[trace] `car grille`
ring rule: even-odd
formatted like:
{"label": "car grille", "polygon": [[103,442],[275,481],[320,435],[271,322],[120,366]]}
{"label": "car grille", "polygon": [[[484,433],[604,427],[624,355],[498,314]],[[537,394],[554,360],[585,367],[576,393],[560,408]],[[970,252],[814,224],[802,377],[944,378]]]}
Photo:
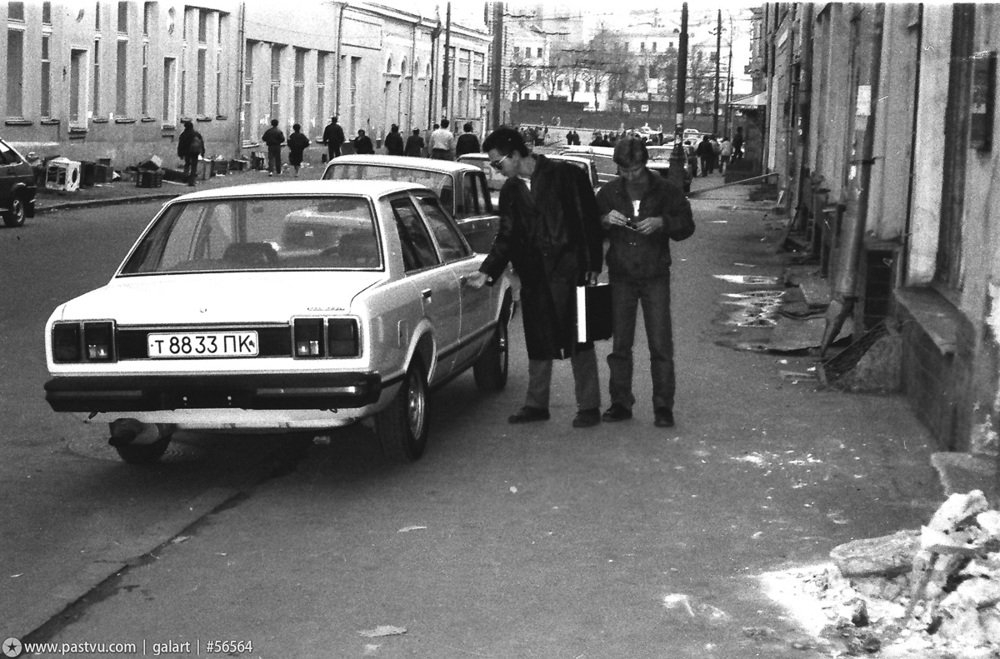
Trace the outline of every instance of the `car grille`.
{"label": "car grille", "polygon": [[192,327],[117,328],[115,333],[118,361],[137,360],[149,360],[147,349],[147,337],[149,333],[214,331],[235,331],[252,330],[258,333],[259,353],[256,358],[277,357],[292,357],[292,329],[287,325],[262,327],[258,326]]}

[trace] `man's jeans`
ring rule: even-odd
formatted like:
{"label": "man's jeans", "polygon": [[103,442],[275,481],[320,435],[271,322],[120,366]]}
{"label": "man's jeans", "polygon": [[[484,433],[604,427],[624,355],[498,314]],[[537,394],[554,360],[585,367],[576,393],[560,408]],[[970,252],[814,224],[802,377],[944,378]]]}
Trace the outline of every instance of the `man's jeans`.
{"label": "man's jeans", "polygon": [[[600,409],[600,391],[596,355],[595,350],[591,349],[575,353],[570,360],[574,378],[576,399],[578,410]],[[531,407],[547,409],[549,404],[553,360],[529,360],[529,382],[525,405]]]}
{"label": "man's jeans", "polygon": [[632,390],[633,366],[633,347],[638,306],[641,302],[650,356],[654,410],[663,408],[672,411],[674,402],[675,382],[671,317],[670,312],[670,278],[668,274],[658,277],[637,279],[633,278],[611,276],[613,327],[613,348],[607,359],[610,373],[609,391],[612,404],[617,403],[631,410],[635,400]]}
{"label": "man's jeans", "polygon": [[282,166],[281,155],[281,151],[280,147],[276,149],[272,148],[268,148],[268,171],[275,174],[281,174]]}

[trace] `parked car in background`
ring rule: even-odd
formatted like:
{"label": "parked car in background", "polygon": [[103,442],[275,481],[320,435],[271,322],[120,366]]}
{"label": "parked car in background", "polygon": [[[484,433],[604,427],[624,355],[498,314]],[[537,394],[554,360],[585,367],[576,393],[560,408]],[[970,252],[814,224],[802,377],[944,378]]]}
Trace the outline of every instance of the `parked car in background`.
{"label": "parked car in background", "polygon": [[[668,145],[646,147],[650,158],[646,167],[658,173],[665,178],[668,178],[670,162],[670,158],[673,151],[673,144]],[[684,176],[683,189],[685,193],[690,193],[693,176],[691,166],[689,161],[685,158]]]}
{"label": "parked car in background", "polygon": [[410,182],[354,181],[272,182],[186,194],[167,203],[140,237],[107,285],[58,306],[46,323],[45,342],[50,380],[45,384],[46,398],[54,411],[82,413],[88,420],[109,422],[111,443],[127,463],[144,463],[158,460],[176,429],[282,430],[334,428],[373,418],[374,434],[389,460],[414,461],[424,452],[430,427],[431,391],[471,368],[479,390],[503,390],[508,376],[507,329],[513,299],[506,276],[494,286],[476,289],[463,284],[485,257],[475,253],[431,189]]}
{"label": "parked car in background", "polygon": [[457,161],[461,163],[465,163],[473,165],[481,169],[486,177],[487,183],[490,190],[498,191],[503,185],[506,179],[501,173],[491,167],[488,154],[484,153],[469,153],[458,157]]}
{"label": "parked car in background", "polygon": [[617,176],[617,165],[613,162],[614,147],[578,146],[577,145],[564,147],[559,153],[561,155],[568,155],[588,158],[592,161],[597,172],[598,180],[601,185],[611,180]]}
{"label": "parked car in background", "polygon": [[27,218],[35,217],[36,180],[34,169],[20,153],[6,142],[0,139],[0,211],[5,227],[21,227]]}
{"label": "parked car in background", "polygon": [[335,158],[328,163],[322,179],[333,180],[371,180],[413,183],[426,186],[438,196],[444,209],[457,221],[473,250],[488,254],[499,226],[499,217],[495,211],[483,170],[475,165],[467,163],[399,156],[347,155]]}
{"label": "parked car in background", "polygon": [[593,159],[584,156],[561,153],[548,156],[551,160],[565,162],[573,165],[584,171],[591,183],[592,188],[599,188],[601,184],[596,165]]}

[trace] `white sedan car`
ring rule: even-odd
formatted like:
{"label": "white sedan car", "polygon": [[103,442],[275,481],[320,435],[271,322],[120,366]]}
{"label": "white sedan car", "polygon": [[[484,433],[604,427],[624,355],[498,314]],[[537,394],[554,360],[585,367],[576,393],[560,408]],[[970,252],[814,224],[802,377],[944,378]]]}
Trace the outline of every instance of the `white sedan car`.
{"label": "white sedan car", "polygon": [[419,459],[428,438],[431,391],[471,367],[480,390],[500,391],[508,380],[507,327],[512,305],[508,281],[479,290],[463,284],[482,262],[430,189],[409,183],[354,181],[310,181],[252,185],[187,194],[167,203],[146,229],[107,285],[58,306],[47,322],[45,341],[50,379],[45,386],[47,400],[55,411],[83,413],[89,420],[110,422],[110,441],[127,463],[152,462],[163,454],[175,429],[327,429],[370,418],[385,455],[398,462]]}

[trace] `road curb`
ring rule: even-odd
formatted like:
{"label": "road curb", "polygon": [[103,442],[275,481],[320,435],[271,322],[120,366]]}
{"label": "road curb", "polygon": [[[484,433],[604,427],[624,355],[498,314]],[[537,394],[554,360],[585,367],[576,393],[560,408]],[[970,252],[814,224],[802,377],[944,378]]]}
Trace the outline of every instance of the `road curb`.
{"label": "road curb", "polygon": [[126,544],[117,543],[107,545],[96,552],[89,563],[73,578],[55,587],[48,593],[39,597],[34,606],[21,611],[20,620],[7,620],[6,635],[24,640],[44,629],[49,622],[58,620],[60,615],[103,583],[151,552],[168,543],[186,529],[241,494],[242,490],[234,488],[212,488],[186,502],[181,502],[181,509],[146,528]]}

